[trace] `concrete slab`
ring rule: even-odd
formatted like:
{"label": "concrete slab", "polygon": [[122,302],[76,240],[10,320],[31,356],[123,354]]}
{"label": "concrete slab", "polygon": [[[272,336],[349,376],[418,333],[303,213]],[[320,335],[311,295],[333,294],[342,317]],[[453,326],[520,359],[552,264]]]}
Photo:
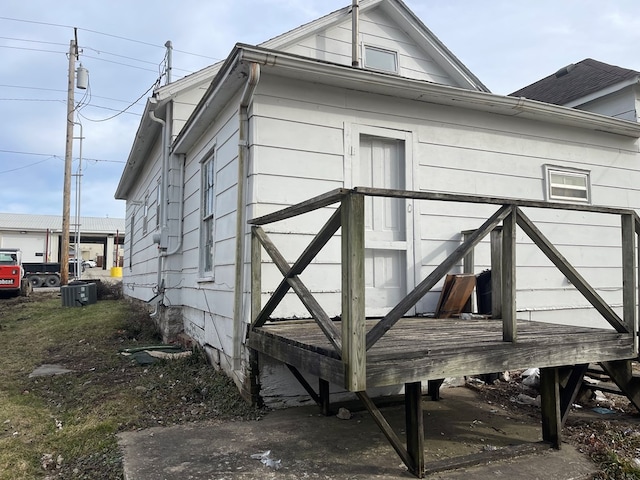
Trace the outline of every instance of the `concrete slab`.
{"label": "concrete slab", "polygon": [[[243,422],[207,422],[122,433],[119,438],[124,454],[125,476],[126,480],[231,479],[277,478],[282,479],[402,479],[415,478],[410,474],[367,412],[354,412],[350,420],[320,416],[316,407],[303,407],[271,412],[259,421]],[[499,407],[482,402],[473,391],[463,388],[445,389],[441,402],[424,401],[425,419],[425,453],[428,467],[447,458],[472,455],[483,457],[485,451],[487,464],[430,474],[429,478],[445,480],[463,478],[486,479],[503,478],[568,480],[585,478],[596,470],[591,461],[567,444],[559,451],[548,450],[514,457],[509,454],[501,455],[503,447],[535,452],[532,442],[540,441],[540,426],[529,416],[518,417]],[[400,405],[381,410],[391,425],[403,437],[404,410]],[[270,459],[280,462],[281,468],[277,470],[250,456],[270,451]]]}

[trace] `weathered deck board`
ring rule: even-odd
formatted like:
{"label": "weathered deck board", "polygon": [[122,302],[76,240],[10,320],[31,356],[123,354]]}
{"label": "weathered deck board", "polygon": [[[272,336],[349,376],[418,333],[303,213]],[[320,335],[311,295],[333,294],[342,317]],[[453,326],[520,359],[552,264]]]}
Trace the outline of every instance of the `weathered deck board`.
{"label": "weathered deck board", "polygon": [[[457,319],[402,318],[367,354],[367,387],[391,385],[448,377],[493,372],[531,367],[549,367],[634,358],[632,334],[619,333],[611,329],[598,329],[518,320],[518,338],[516,342],[503,342],[502,337],[502,321],[486,319],[461,320]],[[314,322],[273,322],[253,331],[248,339],[250,347],[298,368],[340,385],[344,380],[344,369],[332,346]],[[367,320],[367,329],[371,328],[376,320]]]}

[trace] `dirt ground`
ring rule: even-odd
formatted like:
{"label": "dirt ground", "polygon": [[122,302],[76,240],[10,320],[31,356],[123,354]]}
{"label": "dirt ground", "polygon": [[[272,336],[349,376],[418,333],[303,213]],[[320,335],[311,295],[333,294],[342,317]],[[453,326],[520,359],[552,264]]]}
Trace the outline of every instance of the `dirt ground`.
{"label": "dirt ground", "polygon": [[[230,431],[259,433],[271,421],[281,432],[269,432],[269,438],[293,438],[300,442],[275,453],[287,465],[303,465],[298,453],[303,446],[337,459],[330,465],[316,460],[319,473],[327,469],[327,476],[313,476],[314,469],[307,469],[308,478],[374,478],[364,471],[348,477],[336,474],[343,459],[358,458],[359,445],[372,445],[371,456],[379,466],[378,478],[393,478],[404,471],[401,462],[375,425],[366,427],[354,437],[349,437],[349,426],[366,424],[368,414],[353,407],[351,420],[319,417],[315,408],[304,414],[316,422],[305,427],[296,422],[284,424],[279,420],[285,413],[251,409],[242,402],[232,382],[205,363],[202,356],[144,366],[116,354],[120,349],[159,341],[147,316],[121,300],[103,300],[82,309],[62,309],[58,292],[49,291],[24,299],[2,299],[0,328],[6,347],[0,366],[5,376],[0,391],[0,479],[47,478],[124,479],[123,454],[115,435],[139,435],[143,438],[159,438],[158,428],[169,435],[171,427],[210,430],[213,425],[224,441],[218,453],[231,452],[217,476],[192,478],[253,478],[229,475],[225,463],[238,454],[243,462],[262,468],[250,455],[272,449],[277,443],[263,444],[258,436],[242,451],[232,451]],[[482,454],[488,456],[504,447],[540,440],[539,408],[533,404],[538,391],[523,384],[519,372],[512,372],[508,381],[489,382],[467,381],[466,386],[442,390],[443,401],[433,402],[425,398],[425,449],[428,463],[466,455]],[[624,397],[606,394],[595,399],[586,393],[571,413],[563,432],[563,440],[596,463],[598,471],[592,479],[640,479],[640,416]],[[346,429],[338,440],[347,444],[347,457],[340,457],[345,449],[328,439],[307,445],[304,428],[320,431],[325,425]],[[38,365],[56,363],[74,371],[65,375],[41,379],[28,379],[28,374]],[[403,415],[401,405],[384,410],[399,436],[403,438]],[[64,457],[64,463],[41,467],[43,453]],[[48,423],[52,417],[65,426],[58,430]],[[2,469],[12,468],[14,473],[3,475]],[[39,426],[44,418],[48,426]],[[19,339],[29,338],[27,345]]]}

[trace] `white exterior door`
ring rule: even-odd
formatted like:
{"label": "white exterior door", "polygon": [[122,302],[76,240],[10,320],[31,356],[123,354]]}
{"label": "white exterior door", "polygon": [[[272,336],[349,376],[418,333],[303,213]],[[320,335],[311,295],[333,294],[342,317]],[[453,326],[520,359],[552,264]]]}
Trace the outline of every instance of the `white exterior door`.
{"label": "white exterior door", "polygon": [[[382,316],[389,312],[407,293],[409,277],[408,270],[410,249],[408,239],[412,238],[409,232],[411,226],[410,209],[406,200],[394,198],[365,196],[365,284],[366,312],[367,316]],[[364,186],[391,189],[407,189],[406,140],[360,134],[359,139],[358,157],[354,159],[353,172],[353,186]]]}

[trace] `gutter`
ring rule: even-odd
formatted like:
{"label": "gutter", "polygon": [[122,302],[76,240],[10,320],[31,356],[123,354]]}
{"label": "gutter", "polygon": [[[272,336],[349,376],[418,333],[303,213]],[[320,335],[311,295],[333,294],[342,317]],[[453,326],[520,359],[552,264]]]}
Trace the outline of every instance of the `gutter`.
{"label": "gutter", "polygon": [[430,103],[455,106],[509,116],[521,116],[529,119],[622,135],[634,138],[640,138],[640,123],[632,122],[611,117],[518,97],[503,96],[490,93],[437,84],[425,81],[365,70],[291,54],[284,53],[241,44],[236,47],[241,50],[240,61],[255,62],[267,67],[290,71],[292,77],[354,90],[376,93]]}
{"label": "gutter", "polygon": [[244,299],[245,273],[245,258],[246,234],[247,225],[246,220],[246,199],[245,186],[248,175],[249,147],[249,128],[250,124],[248,111],[260,78],[261,69],[259,63],[251,63],[246,84],[240,100],[239,113],[238,169],[238,175],[236,229],[235,274],[234,309],[234,325],[233,337],[234,341],[233,356],[233,367],[235,371],[241,369],[241,354],[244,337],[245,317]]}

